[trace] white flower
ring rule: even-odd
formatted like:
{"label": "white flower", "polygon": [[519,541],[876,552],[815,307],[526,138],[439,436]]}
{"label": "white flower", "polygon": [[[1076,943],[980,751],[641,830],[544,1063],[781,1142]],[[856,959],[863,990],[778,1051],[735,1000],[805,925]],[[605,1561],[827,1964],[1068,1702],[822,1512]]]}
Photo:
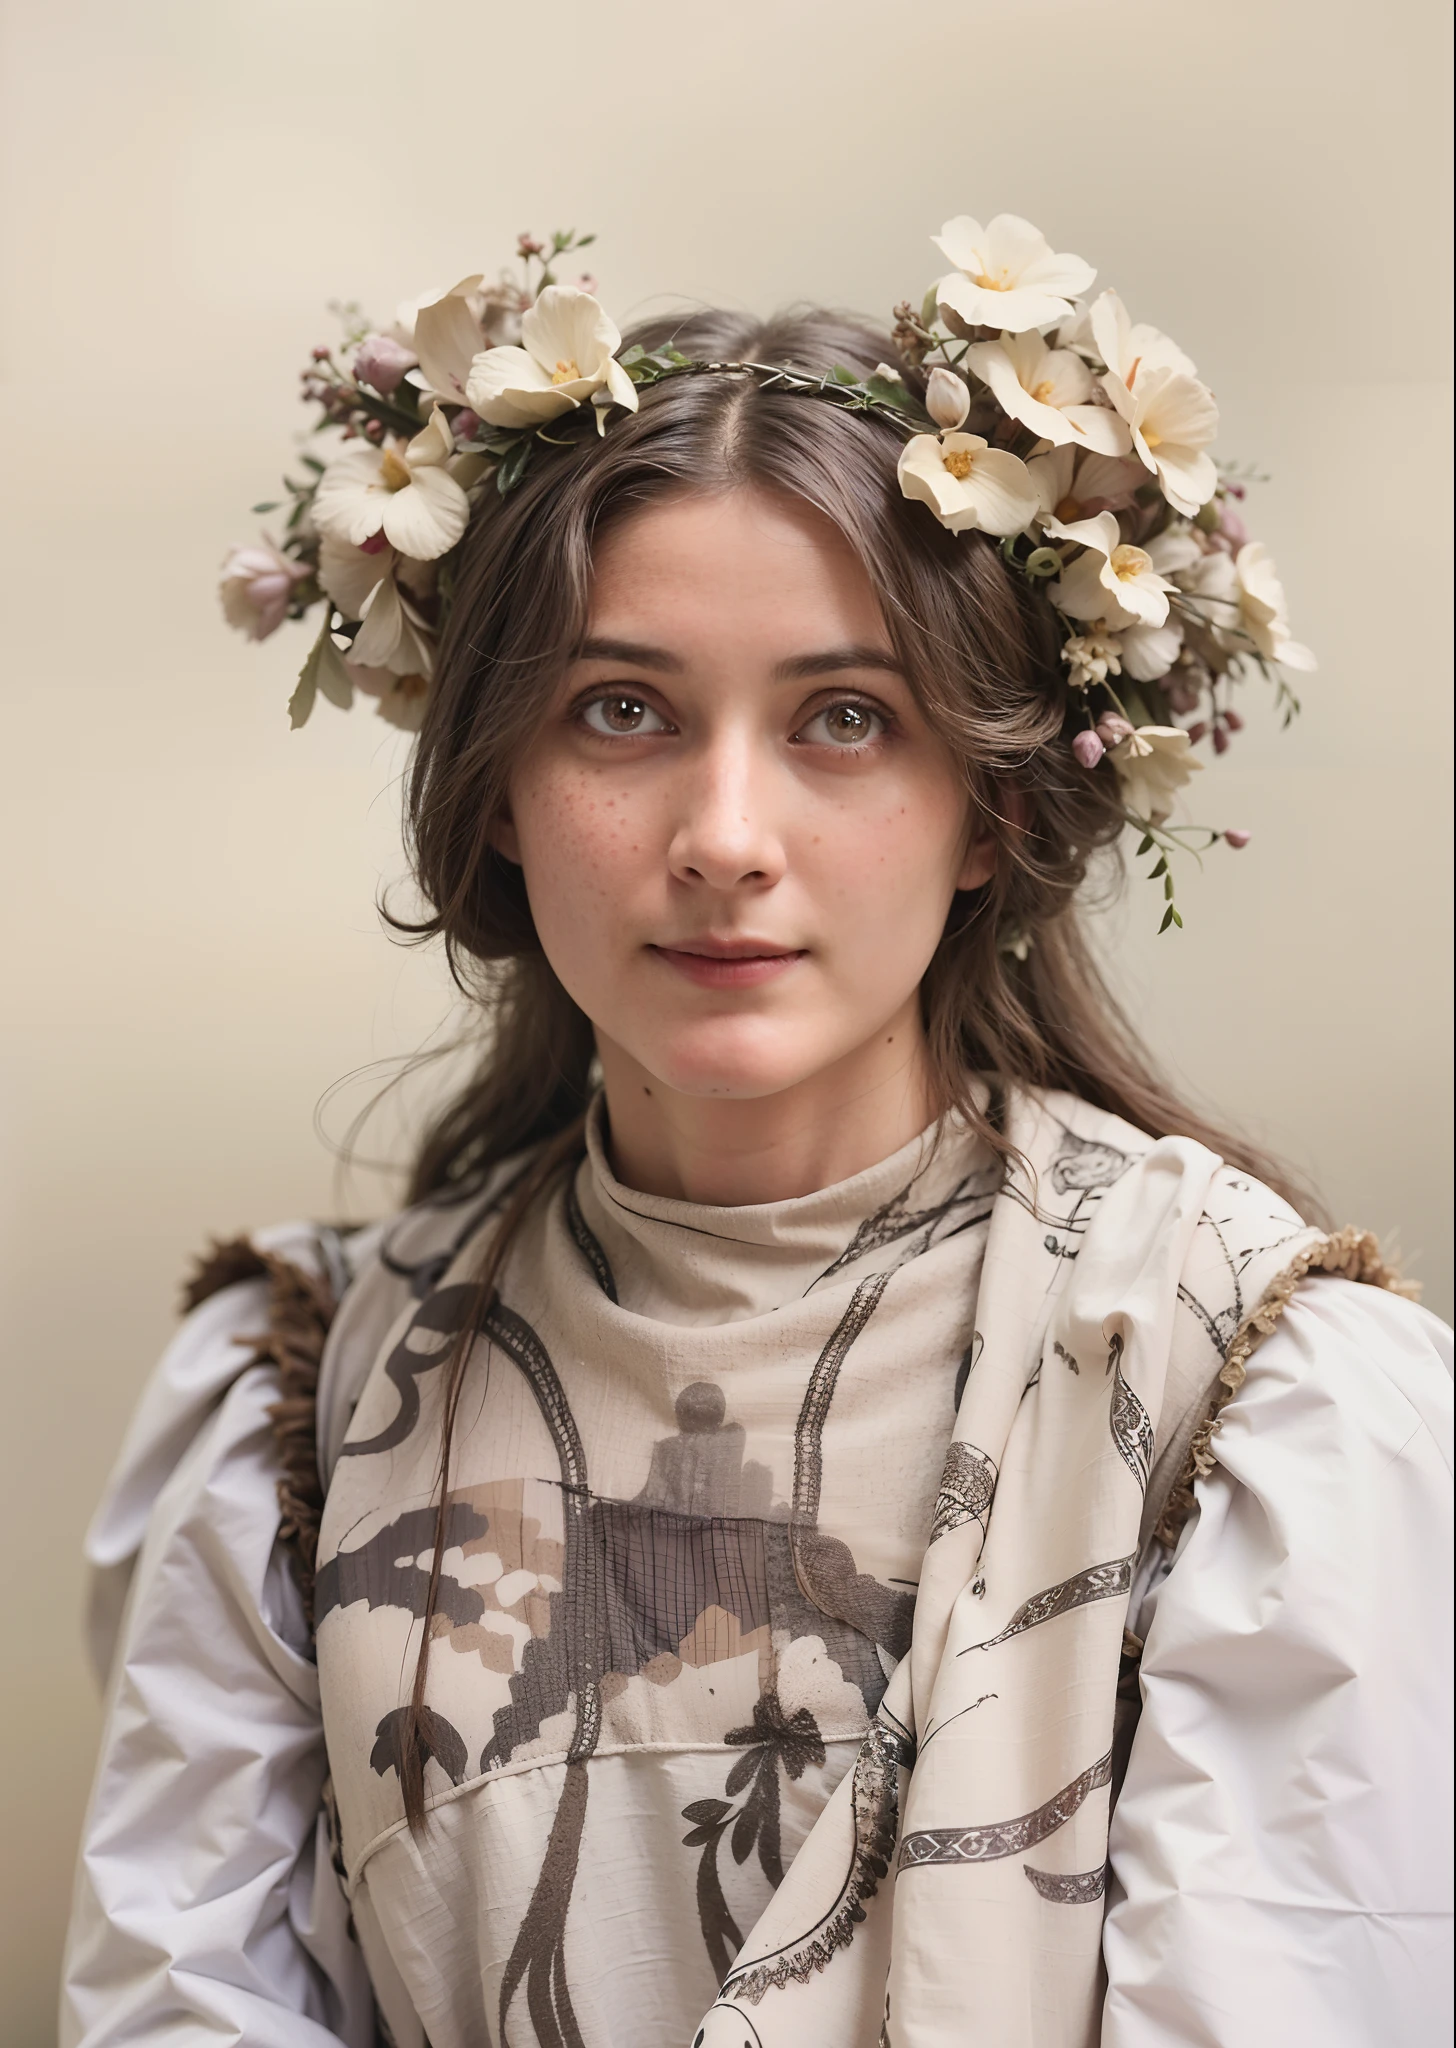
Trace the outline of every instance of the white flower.
{"label": "white flower", "polygon": [[1092,403],[1092,375],[1080,356],[1070,351],[1049,349],[1039,333],[1004,333],[999,340],[974,344],[966,353],[965,363],[990,388],[1004,412],[1053,444],[1071,444],[1114,457],[1126,454],[1131,443],[1128,428],[1116,412]]}
{"label": "white flower", "polygon": [[401,594],[393,575],[384,575],[365,599],[361,611],[362,624],[353,641],[349,658],[367,669],[384,669],[395,675],[419,674],[428,679],[433,670],[433,638],[425,622]]}
{"label": "white flower", "polygon": [[[1132,323],[1116,291],[1105,290],[1074,328],[1078,342],[1084,345],[1088,330],[1106,369],[1131,389],[1140,370],[1168,369],[1196,379],[1196,365],[1169,337],[1147,323]],[[1071,345],[1071,338],[1058,337],[1060,346]]]}
{"label": "white flower", "polygon": [[1065,524],[1053,518],[1044,522],[1048,537],[1073,541],[1085,549],[1047,591],[1052,603],[1067,616],[1102,622],[1116,631],[1139,623],[1162,627],[1168,615],[1170,582],[1157,572],[1147,551],[1121,542],[1116,516],[1105,511],[1094,518]]}
{"label": "white flower", "polygon": [[476,309],[482,274],[472,274],[447,291],[414,302],[412,343],[427,387],[436,397],[462,406],[472,363],[482,349],[484,337]]}
{"label": "white flower", "polygon": [[1179,511],[1190,517],[1214,494],[1218,482],[1216,466],[1205,451],[1217,434],[1218,412],[1211,393],[1195,379],[1172,369],[1139,370],[1132,390],[1110,372],[1102,382],[1131,431],[1133,447],[1147,469],[1156,474],[1166,499]]}
{"label": "white flower", "polygon": [[1265,658],[1296,670],[1311,671],[1318,665],[1310,649],[1290,639],[1285,594],[1263,543],[1250,542],[1241,547],[1235,559],[1240,625]]}
{"label": "white flower", "polygon": [[1142,463],[1157,475],[1167,501],[1190,517],[1214,494],[1218,473],[1205,451],[1217,433],[1218,411],[1211,393],[1198,381],[1192,360],[1159,330],[1143,324],[1133,325],[1115,291],[1104,292],[1091,309],[1090,324],[1107,370],[1101,384],[1131,431],[1133,447]]}
{"label": "white flower", "polygon": [[1173,797],[1204,764],[1191,755],[1189,733],[1180,727],[1144,726],[1135,729],[1111,749],[1111,757],[1118,771],[1126,808],[1136,817],[1159,825],[1171,814]]}
{"label": "white flower", "polygon": [[970,399],[969,388],[963,378],[937,365],[929,373],[925,398],[926,409],[938,427],[946,431],[957,431],[963,424],[969,411]]}
{"label": "white flower", "polygon": [[453,453],[453,437],[441,409],[436,405],[428,425],[407,444],[364,445],[347,449],[332,461],[321,478],[313,502],[313,517],[322,535],[358,546],[381,531],[392,546],[422,562],[432,560],[448,551],[463,535],[470,511],[465,492],[446,467]]}
{"label": "white flower", "polygon": [[1027,468],[1038,494],[1040,516],[1076,521],[1104,511],[1119,511],[1132,505],[1137,491],[1147,480],[1139,462],[1078,451],[1076,447],[1065,444],[1027,461]]}
{"label": "white flower", "polygon": [[1084,689],[1091,684],[1105,682],[1108,675],[1121,673],[1123,645],[1120,637],[1095,627],[1086,634],[1070,636],[1063,644],[1061,659],[1069,666],[1069,683],[1072,688]]}
{"label": "white flower", "polygon": [[615,357],[621,334],[593,296],[570,286],[548,287],[521,321],[521,347],[492,348],[476,356],[467,384],[467,402],[482,419],[496,426],[517,427],[532,425],[573,409],[587,399],[618,404],[634,412],[638,402],[634,385]]}
{"label": "white flower", "polygon": [[937,285],[938,300],[971,326],[987,325],[1015,334],[1069,317],[1072,299],[1090,288],[1096,271],[1076,255],[1054,253],[1041,233],[1026,220],[1004,213],[985,226],[965,215],[946,222],[934,243],[957,269]]}
{"label": "white flower", "polygon": [[1036,491],[1025,466],[1016,456],[991,448],[982,437],[953,432],[942,436],[916,435],[901,450],[897,473],[904,496],[930,505],[942,525],[953,531],[977,530],[1004,537],[1022,530],[1037,509]]}
{"label": "white flower", "polygon": [[294,585],[308,577],[308,568],[288,558],[266,537],[254,546],[234,545],[222,563],[219,593],[227,622],[256,641],[268,637],[285,619]]}
{"label": "white flower", "polygon": [[1181,621],[1171,614],[1162,626],[1138,624],[1122,629],[1122,667],[1128,675],[1141,682],[1156,682],[1171,670],[1182,647],[1183,629]]}

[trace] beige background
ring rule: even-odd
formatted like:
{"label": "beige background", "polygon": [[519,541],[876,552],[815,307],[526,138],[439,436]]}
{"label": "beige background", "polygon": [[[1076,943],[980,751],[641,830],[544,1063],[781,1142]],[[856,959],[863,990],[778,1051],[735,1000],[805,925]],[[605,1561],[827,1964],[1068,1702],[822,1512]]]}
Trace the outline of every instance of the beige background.
{"label": "beige background", "polygon": [[[396,874],[397,742],[373,716],[321,710],[297,737],[283,719],[300,629],[253,649],[223,630],[212,593],[217,560],[273,485],[300,422],[293,381],[335,295],[377,308],[505,257],[519,227],[596,226],[603,298],[623,318],[661,291],[767,307],[804,296],[878,311],[938,273],[927,237],[952,212],[1022,211],[1192,351],[1223,404],[1222,448],[1271,472],[1251,511],[1284,572],[1299,632],[1322,656],[1298,728],[1283,737],[1255,696],[1248,734],[1205,788],[1210,821],[1252,825],[1256,844],[1183,884],[1189,931],[1155,940],[1156,894],[1143,883],[1107,933],[1148,1035],[1185,1078],[1319,1177],[1337,1214],[1394,1235],[1448,1313],[1448,509],[1444,1],[940,0],[504,6],[497,0],[25,0],[6,14],[3,377],[5,983],[3,1093],[5,1683],[0,1968],[8,2048],[50,2042],[54,1973],[98,1717],[78,1643],[81,1535],[142,1379],[168,1333],[177,1276],[208,1232],[388,1200],[367,1174],[341,1192],[313,1115],[331,1082],[425,1040],[444,1006],[440,969],[379,936],[373,894]],[[369,1091],[360,1080],[324,1111],[336,1135]]]}

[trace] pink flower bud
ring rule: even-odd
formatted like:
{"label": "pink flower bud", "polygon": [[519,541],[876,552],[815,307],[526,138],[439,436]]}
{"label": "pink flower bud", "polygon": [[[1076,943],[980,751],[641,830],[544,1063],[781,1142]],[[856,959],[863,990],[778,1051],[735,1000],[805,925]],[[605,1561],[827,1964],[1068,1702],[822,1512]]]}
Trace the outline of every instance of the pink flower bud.
{"label": "pink flower bud", "polygon": [[1251,830],[1239,828],[1225,830],[1223,837],[1229,846],[1236,849],[1240,849],[1248,845],[1252,836]]}
{"label": "pink flower bud", "polygon": [[376,444],[382,443],[385,430],[382,422],[376,419],[370,419],[366,424],[363,430],[366,438]]}
{"label": "pink flower bud", "polygon": [[261,640],[277,629],[286,615],[295,584],[306,579],[310,572],[306,567],[285,556],[267,539],[254,546],[233,546],[221,567],[220,596],[227,621],[253,639]]}
{"label": "pink flower bud", "polygon": [[462,408],[454,417],[450,424],[453,434],[458,442],[468,441],[473,437],[481,424],[479,416],[469,408]]}
{"label": "pink flower bud", "polygon": [[311,358],[316,362],[323,362],[329,360],[332,350],[326,345],[315,345],[311,351]]}
{"label": "pink flower bud", "polygon": [[397,388],[407,371],[418,363],[416,353],[388,335],[366,335],[355,354],[353,368],[356,379],[368,385],[383,396],[391,395]]}
{"label": "pink flower bud", "polygon": [[1072,743],[1073,751],[1080,764],[1088,770],[1094,769],[1103,758],[1106,750],[1103,740],[1097,731],[1085,729],[1077,733]]}
{"label": "pink flower bud", "polygon": [[522,257],[538,256],[545,253],[545,244],[527,231],[523,231],[518,237],[518,252]]}
{"label": "pink flower bud", "polygon": [[1207,722],[1201,720],[1188,728],[1188,735],[1191,744],[1197,744],[1204,738],[1208,730]]}
{"label": "pink flower bud", "polygon": [[1224,721],[1231,732],[1241,732],[1245,726],[1241,714],[1230,708],[1224,715]]}
{"label": "pink flower bud", "polygon": [[1131,734],[1134,729],[1131,723],[1119,714],[1107,712],[1099,719],[1096,730],[1106,749],[1114,747]]}
{"label": "pink flower bud", "polygon": [[1215,727],[1213,734],[1213,744],[1216,754],[1221,755],[1226,752],[1230,744],[1229,735],[1222,725]]}
{"label": "pink flower bud", "polygon": [[598,291],[599,281],[595,275],[590,273],[581,273],[576,281],[576,288],[594,297]]}
{"label": "pink flower bud", "polygon": [[950,371],[937,367],[929,372],[925,402],[932,419],[945,431],[957,431],[967,417],[970,402],[969,391],[964,380]]}

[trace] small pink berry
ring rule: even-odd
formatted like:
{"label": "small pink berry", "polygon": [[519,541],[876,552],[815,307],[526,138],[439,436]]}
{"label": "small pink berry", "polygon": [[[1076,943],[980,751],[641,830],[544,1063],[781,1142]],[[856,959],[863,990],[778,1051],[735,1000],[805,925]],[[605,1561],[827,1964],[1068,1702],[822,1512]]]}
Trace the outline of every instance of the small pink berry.
{"label": "small pink berry", "polygon": [[1235,732],[1243,731],[1244,725],[1241,714],[1230,708],[1224,715],[1225,723],[1230,731]]}
{"label": "small pink berry", "polygon": [[1188,729],[1190,744],[1196,744],[1204,738],[1208,730],[1207,722],[1200,720]]}
{"label": "small pink berry", "polygon": [[598,290],[599,281],[595,275],[590,273],[582,273],[576,281],[576,288],[589,295],[595,296]]}
{"label": "small pink berry", "polygon": [[311,351],[312,360],[316,362],[323,362],[329,360],[332,352],[326,345],[315,345]]}
{"label": "small pink berry", "polygon": [[1074,754],[1081,765],[1088,770],[1094,769],[1103,758],[1106,750],[1103,740],[1097,731],[1085,729],[1077,733],[1072,743]]}
{"label": "small pink berry", "polygon": [[1220,755],[1226,752],[1230,744],[1230,740],[1227,732],[1221,725],[1214,728],[1213,736],[1213,744],[1216,753]]}
{"label": "small pink berry", "polygon": [[385,430],[381,421],[374,419],[369,419],[363,430],[367,439],[376,444],[382,442]]}
{"label": "small pink berry", "polygon": [[1224,831],[1223,837],[1229,846],[1236,849],[1240,849],[1248,845],[1252,836],[1251,830],[1236,828]]}

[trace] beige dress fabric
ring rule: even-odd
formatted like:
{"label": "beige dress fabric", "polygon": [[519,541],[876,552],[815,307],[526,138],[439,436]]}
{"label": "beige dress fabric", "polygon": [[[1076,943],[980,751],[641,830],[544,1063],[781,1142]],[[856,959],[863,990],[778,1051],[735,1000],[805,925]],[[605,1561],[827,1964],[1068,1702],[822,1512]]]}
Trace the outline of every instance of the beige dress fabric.
{"label": "beige dress fabric", "polygon": [[588,1158],[523,1231],[470,1359],[451,1474],[449,1534],[424,1724],[430,1827],[417,1841],[404,1826],[398,1758],[433,1541],[442,1357],[473,1299],[490,1206],[414,1211],[391,1233],[375,1283],[353,1289],[334,1341],[379,1346],[328,1492],[317,1590],[319,1679],[346,1885],[372,1977],[402,2039],[422,2022],[433,2048],[949,2048],[973,2037],[1007,2048],[1093,2043],[1100,2027],[1102,1906],[1122,1633],[1154,1464],[1179,1463],[1230,1345],[1278,1275],[1320,1242],[1281,1202],[1189,1140],[1152,1140],[1069,1096],[1016,1097],[1006,1127],[1027,1162],[1008,1177],[958,1128],[803,1201],[717,1210],[636,1195],[613,1180],[593,1118]]}

